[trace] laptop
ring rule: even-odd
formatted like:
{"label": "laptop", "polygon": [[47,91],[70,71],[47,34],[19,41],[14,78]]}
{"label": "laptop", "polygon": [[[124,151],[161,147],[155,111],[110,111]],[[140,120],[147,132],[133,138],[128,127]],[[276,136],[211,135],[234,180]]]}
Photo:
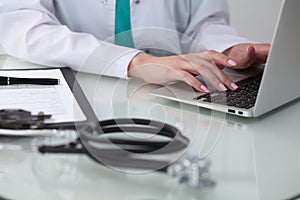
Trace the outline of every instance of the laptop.
{"label": "laptop", "polygon": [[151,92],[152,95],[165,98],[176,101],[236,115],[246,117],[257,117],[283,105],[300,97],[300,19],[300,0],[285,0],[282,5],[281,10],[273,38],[269,56],[267,61],[264,66],[251,67],[246,70],[235,70],[226,68],[225,72],[231,79],[237,83],[239,89],[235,91],[218,92],[214,91],[208,94],[204,94],[196,91],[184,82],[177,82],[173,84],[167,85]]}

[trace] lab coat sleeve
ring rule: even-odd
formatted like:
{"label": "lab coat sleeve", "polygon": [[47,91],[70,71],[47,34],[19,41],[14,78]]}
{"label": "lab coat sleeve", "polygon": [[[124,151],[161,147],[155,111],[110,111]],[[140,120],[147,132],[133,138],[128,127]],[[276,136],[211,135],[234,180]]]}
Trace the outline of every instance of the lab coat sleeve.
{"label": "lab coat sleeve", "polygon": [[68,27],[61,24],[51,12],[41,5],[40,0],[1,0],[0,5],[0,41],[4,48],[8,54],[17,57],[39,64],[58,67],[69,66],[75,70],[112,76],[122,77],[127,78],[127,66],[131,60],[139,51],[129,48],[117,46],[108,42],[100,41],[91,34],[74,32],[70,31]]}
{"label": "lab coat sleeve", "polygon": [[[215,50],[221,52],[235,45],[242,43],[250,43],[253,42],[243,37],[239,36],[235,29],[229,25],[229,18],[228,5],[226,0],[205,0],[201,1],[197,0],[191,0],[190,10],[191,12],[190,22],[184,34],[193,39],[193,42],[199,45],[203,45],[205,49],[211,50]],[[185,40],[183,43],[187,43]],[[187,45],[194,46],[189,44]]]}

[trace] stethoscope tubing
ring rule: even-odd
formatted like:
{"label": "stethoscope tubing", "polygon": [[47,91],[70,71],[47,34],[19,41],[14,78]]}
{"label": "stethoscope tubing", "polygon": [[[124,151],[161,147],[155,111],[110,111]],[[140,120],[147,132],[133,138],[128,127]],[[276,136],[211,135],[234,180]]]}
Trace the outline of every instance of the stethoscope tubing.
{"label": "stethoscope tubing", "polygon": [[[43,153],[76,153],[85,154],[94,160],[103,165],[121,168],[127,168],[159,171],[166,172],[170,163],[166,161],[154,159],[147,159],[144,157],[149,157],[157,155],[168,155],[177,153],[187,148],[189,141],[177,128],[169,124],[147,119],[131,118],[122,118],[120,119],[112,119],[101,121],[97,124],[93,123],[88,124],[78,124],[73,127],[77,129],[79,133],[79,137],[77,143],[57,146],[40,146],[39,151]],[[104,137],[117,133],[130,133],[148,134],[163,137],[164,141],[147,141],[144,139],[126,139],[112,138]],[[69,128],[73,126],[68,125]]]}

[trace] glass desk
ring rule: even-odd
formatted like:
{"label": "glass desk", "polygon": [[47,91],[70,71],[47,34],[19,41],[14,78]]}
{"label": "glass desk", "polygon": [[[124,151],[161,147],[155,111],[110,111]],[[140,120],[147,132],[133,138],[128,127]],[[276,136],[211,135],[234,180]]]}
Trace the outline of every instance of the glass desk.
{"label": "glass desk", "polygon": [[[158,199],[221,200],[241,200],[281,200],[289,198],[300,193],[300,134],[299,127],[300,105],[299,99],[274,111],[255,119],[247,119],[228,115],[155,97],[149,94],[151,90],[155,89],[161,86],[148,84],[135,79],[126,80],[82,73],[78,73],[77,77],[81,86],[100,120],[122,117],[137,117],[148,118],[167,122],[179,128],[190,140],[189,148],[184,152],[183,156],[205,156],[211,161],[210,176],[216,183],[215,188],[197,189],[179,184],[169,177],[163,174],[155,172],[147,173],[126,173],[102,166],[83,155],[67,155],[41,154],[31,152],[0,150],[0,195],[6,198],[15,200],[20,199],[65,199],[107,199],[154,200]],[[0,68],[27,68],[38,66],[7,56],[0,56]]]}

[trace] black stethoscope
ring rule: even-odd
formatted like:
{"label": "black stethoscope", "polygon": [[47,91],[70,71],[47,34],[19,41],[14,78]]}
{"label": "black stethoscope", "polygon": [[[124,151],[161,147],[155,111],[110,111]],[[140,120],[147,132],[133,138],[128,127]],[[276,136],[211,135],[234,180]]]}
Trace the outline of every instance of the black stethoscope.
{"label": "black stethoscope", "polygon": [[[165,156],[180,152],[188,147],[189,141],[177,128],[168,124],[156,121],[144,119],[127,118],[125,119],[114,119],[102,121],[98,123],[93,122],[76,124],[72,123],[67,123],[61,124],[64,130],[77,130],[78,136],[76,140],[62,145],[42,145],[38,147],[39,152],[44,153],[84,154],[88,156],[100,164],[111,167],[136,169],[151,170],[167,173],[173,177],[178,179],[179,182],[196,188],[211,187],[215,184],[208,176],[208,171],[209,163],[206,159],[193,158],[184,160],[181,162],[172,163],[158,159],[147,159],[144,157],[159,156]],[[37,130],[42,129],[52,129],[57,125],[49,124],[42,124],[43,120],[49,116],[32,116],[28,112],[20,110],[0,110],[0,128],[13,129],[25,129],[35,127]],[[160,140],[151,141],[143,139],[137,139],[137,137],[131,137],[126,133],[138,133],[144,135],[155,136],[159,136]],[[122,133],[125,134],[126,138],[118,137],[107,137]],[[296,195],[286,200],[294,200],[299,199],[300,195]],[[0,196],[0,200],[5,199]]]}
{"label": "black stethoscope", "polygon": [[[50,129],[54,130],[58,129],[63,130],[73,130],[77,131],[77,139],[62,145],[42,145],[37,149],[42,153],[76,153],[85,154],[101,164],[117,167],[143,169],[149,169],[161,171],[165,171],[169,163],[165,161],[150,159],[145,157],[174,154],[187,148],[189,141],[177,128],[166,123],[152,120],[131,118],[118,119],[114,119],[97,122],[93,120],[78,123],[70,122],[57,124],[45,123],[45,119],[52,117],[42,113],[34,115],[27,111],[18,109],[6,109],[0,111],[0,128],[17,130],[21,129],[25,130],[29,129],[40,130]],[[134,136],[134,134],[139,134],[143,137]]]}
{"label": "black stethoscope", "polygon": [[[67,142],[65,141],[61,144],[44,144],[38,145],[38,151],[41,153],[83,154],[88,156],[97,162],[103,165],[123,170],[124,169],[150,171],[156,171],[166,173],[175,178],[181,183],[194,187],[210,187],[214,185],[214,182],[210,180],[208,174],[209,162],[205,159],[194,157],[179,161],[169,159],[173,156],[186,149],[189,144],[189,139],[182,134],[180,130],[169,124],[153,120],[132,118],[113,119],[96,122],[92,120],[90,122],[50,124],[44,123],[44,119],[49,118],[49,116],[41,114],[33,116],[28,112],[21,110],[0,110],[0,128],[22,130],[33,129],[37,131],[46,130],[55,130],[68,131],[73,130],[77,135]],[[138,138],[136,134],[144,136]]]}
{"label": "black stethoscope", "polygon": [[[76,153],[85,154],[94,160],[103,165],[121,168],[129,168],[160,171],[166,172],[170,162],[146,158],[143,157],[168,155],[176,153],[186,149],[189,143],[189,139],[184,136],[177,128],[168,124],[152,120],[131,118],[127,118],[125,119],[114,119],[102,121],[97,124],[92,122],[84,124],[79,124],[72,127],[77,129],[79,136],[77,140],[68,144],[54,146],[44,145],[39,147],[39,151],[42,153]],[[127,134],[129,133],[137,133],[143,136],[141,137],[137,137]],[[149,138],[159,137],[160,138],[153,141],[146,139],[146,137]],[[117,133],[119,137],[114,137]]]}

